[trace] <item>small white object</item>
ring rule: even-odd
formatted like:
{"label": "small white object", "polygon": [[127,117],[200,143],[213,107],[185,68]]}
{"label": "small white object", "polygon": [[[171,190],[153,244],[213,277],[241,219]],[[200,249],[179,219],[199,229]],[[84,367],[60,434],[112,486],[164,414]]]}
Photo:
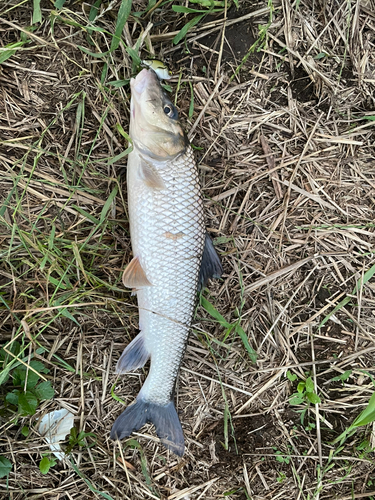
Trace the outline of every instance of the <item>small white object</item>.
{"label": "small white object", "polygon": [[167,65],[160,61],[155,59],[156,60],[143,60],[141,61],[141,65],[149,68],[153,70],[157,75],[160,81],[161,80],[167,80],[171,79],[172,75],[167,66]]}
{"label": "small white object", "polygon": [[60,409],[49,413],[44,416],[41,421],[38,428],[39,432],[45,439],[50,446],[50,448],[54,455],[60,460],[64,459],[65,455],[61,448],[59,443],[65,440],[66,435],[70,433],[71,428],[74,427],[74,415],[66,409]]}

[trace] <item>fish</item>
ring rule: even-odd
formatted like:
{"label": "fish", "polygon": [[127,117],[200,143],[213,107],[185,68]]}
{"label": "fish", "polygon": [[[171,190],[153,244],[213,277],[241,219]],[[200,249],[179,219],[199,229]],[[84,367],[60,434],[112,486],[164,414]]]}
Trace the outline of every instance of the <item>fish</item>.
{"label": "fish", "polygon": [[134,403],[127,407],[114,423],[111,432],[111,439],[124,439],[147,423],[152,423],[163,445],[177,455],[182,456],[184,452],[184,435],[174,402],[175,387],[187,342],[198,291],[205,287],[208,279],[221,277],[223,268],[205,226],[203,204],[200,188],[199,175],[192,148],[181,125],[177,109],[163,89],[155,72],[151,69],[143,69],[131,82],[130,127],[129,134],[134,148],[128,157],[127,174],[128,208],[133,258],[123,272],[123,283],[137,295],[139,314],[139,333],[125,349],[116,365],[116,374],[123,374],[143,367],[151,359],[149,373]]}
{"label": "fish", "polygon": [[167,80],[171,79],[172,75],[172,74],[167,65],[161,61],[156,59],[151,59],[153,60],[142,60],[141,63],[142,66],[148,68],[152,69],[157,75],[160,81],[161,80]]}

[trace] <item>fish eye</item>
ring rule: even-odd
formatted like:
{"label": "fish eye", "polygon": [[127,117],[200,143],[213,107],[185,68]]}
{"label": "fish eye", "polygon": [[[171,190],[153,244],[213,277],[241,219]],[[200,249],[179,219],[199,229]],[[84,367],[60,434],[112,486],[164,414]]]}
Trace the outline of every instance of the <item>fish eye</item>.
{"label": "fish eye", "polygon": [[172,105],[166,104],[163,109],[165,114],[172,118],[176,118],[177,116],[177,112],[176,110]]}

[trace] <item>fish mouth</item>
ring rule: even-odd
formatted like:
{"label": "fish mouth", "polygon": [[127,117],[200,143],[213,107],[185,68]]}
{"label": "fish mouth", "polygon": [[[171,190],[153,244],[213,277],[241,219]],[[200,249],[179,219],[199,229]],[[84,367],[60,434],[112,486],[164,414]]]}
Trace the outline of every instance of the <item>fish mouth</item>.
{"label": "fish mouth", "polygon": [[143,69],[136,77],[131,80],[131,89],[140,95],[151,85],[160,84],[156,74],[153,70]]}

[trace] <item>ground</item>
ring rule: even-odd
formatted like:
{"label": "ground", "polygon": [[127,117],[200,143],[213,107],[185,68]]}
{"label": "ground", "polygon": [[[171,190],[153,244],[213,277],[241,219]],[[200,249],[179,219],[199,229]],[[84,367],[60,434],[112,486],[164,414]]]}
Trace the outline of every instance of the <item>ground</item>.
{"label": "ground", "polygon": [[[374,324],[375,110],[374,1],[281,2],[217,2],[214,10],[197,3],[147,3],[135,0],[127,17],[128,2],[92,3],[76,1],[3,0],[0,4],[0,319],[1,330],[0,423],[0,497],[12,499],[218,499],[349,499],[375,497],[374,438]],[[151,425],[119,444],[108,439],[113,421],[138,392],[149,367],[117,378],[114,367],[123,349],[138,332],[138,316],[135,298],[121,284],[121,274],[131,257],[126,198],[126,157],[130,91],[128,81],[137,70],[138,57],[166,60],[175,77],[168,83],[195,151],[200,173],[207,225],[225,269],[221,280],[212,281],[199,300],[177,389],[176,402],[186,438],[186,452],[181,459],[162,448]],[[38,431],[40,420],[46,413],[63,408],[73,412],[78,436],[65,439],[66,460],[51,463],[50,448]],[[203,15],[179,41],[176,36],[196,15]],[[367,419],[358,418],[367,407]]]}

